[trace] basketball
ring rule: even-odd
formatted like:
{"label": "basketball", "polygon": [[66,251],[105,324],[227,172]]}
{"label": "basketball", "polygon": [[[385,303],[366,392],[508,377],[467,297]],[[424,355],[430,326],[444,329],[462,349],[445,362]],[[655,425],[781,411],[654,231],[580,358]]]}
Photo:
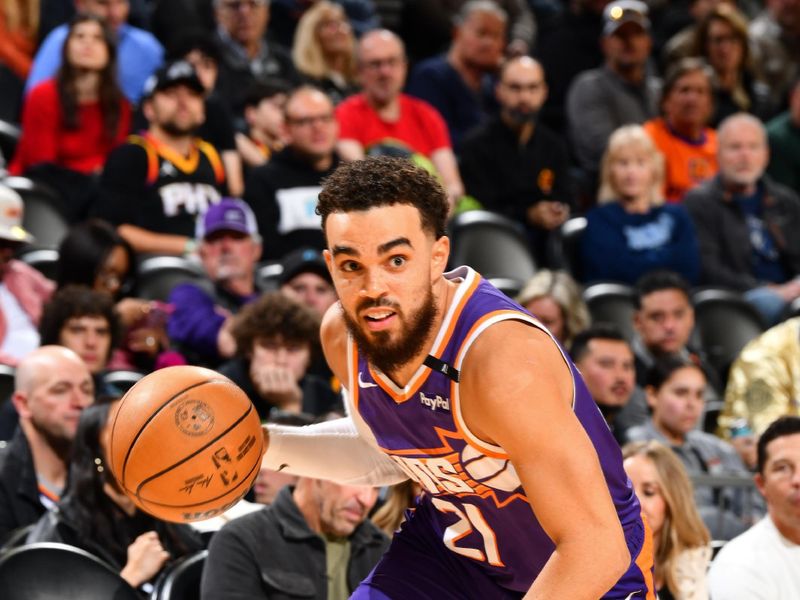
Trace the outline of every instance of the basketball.
{"label": "basketball", "polygon": [[257,412],[244,392],[230,380],[215,371],[193,366],[177,366],[158,370],[142,378],[124,395],[113,417],[109,442],[110,468],[120,487],[139,508],[160,519],[176,522],[186,522],[205,519],[220,514],[241,499],[250,488],[259,472],[263,450],[263,437]]}

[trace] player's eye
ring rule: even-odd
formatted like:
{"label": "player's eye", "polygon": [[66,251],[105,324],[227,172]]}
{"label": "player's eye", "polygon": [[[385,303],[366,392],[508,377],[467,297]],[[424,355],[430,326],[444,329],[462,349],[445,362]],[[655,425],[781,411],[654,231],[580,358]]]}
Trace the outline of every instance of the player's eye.
{"label": "player's eye", "polygon": [[358,270],[358,263],[354,261],[346,261],[340,264],[340,269],[345,272],[353,272]]}
{"label": "player's eye", "polygon": [[395,256],[390,259],[390,264],[395,267],[401,267],[406,263],[406,259],[404,257],[400,256]]}

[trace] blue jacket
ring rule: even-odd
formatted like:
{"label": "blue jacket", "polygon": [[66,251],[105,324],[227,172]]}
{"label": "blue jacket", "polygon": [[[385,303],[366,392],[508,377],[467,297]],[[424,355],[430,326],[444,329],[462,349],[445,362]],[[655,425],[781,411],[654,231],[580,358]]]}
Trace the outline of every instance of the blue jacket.
{"label": "blue jacket", "polygon": [[[118,68],[118,82],[122,91],[128,100],[134,105],[138,103],[146,80],[162,63],[164,55],[163,47],[150,32],[128,25],[122,25],[118,32],[117,62]],[[62,48],[68,34],[68,25],[64,24],[51,31],[42,43],[35,57],[25,88],[26,94],[38,83],[55,75],[61,64]]]}
{"label": "blue jacket", "polygon": [[584,282],[607,280],[633,284],[644,274],[652,270],[665,269],[676,272],[693,284],[697,282],[700,268],[700,259],[697,241],[693,225],[686,209],[680,205],[665,205],[654,207],[646,214],[631,214],[626,212],[618,201],[596,207],[587,213],[587,226],[581,241],[581,264]]}

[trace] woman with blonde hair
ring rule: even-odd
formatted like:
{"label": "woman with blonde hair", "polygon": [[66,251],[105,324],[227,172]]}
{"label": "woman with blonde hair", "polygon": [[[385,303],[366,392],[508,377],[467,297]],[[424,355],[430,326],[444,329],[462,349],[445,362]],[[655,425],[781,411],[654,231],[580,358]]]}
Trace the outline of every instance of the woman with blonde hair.
{"label": "woman with blonde hair", "polygon": [[405,521],[406,513],[409,509],[413,508],[417,497],[421,491],[421,485],[409,479],[389,487],[385,501],[370,519],[374,524],[390,537],[399,529],[401,524]]}
{"label": "woman with blonde hair", "polygon": [[319,87],[326,92],[335,104],[357,91],[356,74],[355,38],[350,24],[341,5],[322,0],[303,14],[296,29],[292,51],[292,59],[298,71],[311,83]]}
{"label": "woman with blonde hair", "polygon": [[711,556],[710,535],[701,518],[695,505],[692,485],[683,464],[668,447],[657,441],[629,443],[623,447],[624,467],[633,485],[652,533],[655,561],[654,583],[660,600],[708,600],[706,575]]}
{"label": "woman with blonde hair", "polygon": [[626,125],[616,130],[610,137],[601,165],[601,181],[598,197],[598,206],[587,212],[587,226],[581,240],[581,272],[585,282],[610,280],[633,284],[643,275],[651,270],[664,269],[675,271],[692,283],[697,282],[700,262],[697,240],[690,217],[683,206],[665,204],[662,192],[664,177],[664,159],[644,129],[638,125]]}
{"label": "woman with blonde hair", "polygon": [[570,347],[576,334],[588,328],[591,320],[587,306],[583,301],[580,287],[570,275],[562,271],[540,270],[529,280],[515,300],[538,318],[548,329],[563,347]]}

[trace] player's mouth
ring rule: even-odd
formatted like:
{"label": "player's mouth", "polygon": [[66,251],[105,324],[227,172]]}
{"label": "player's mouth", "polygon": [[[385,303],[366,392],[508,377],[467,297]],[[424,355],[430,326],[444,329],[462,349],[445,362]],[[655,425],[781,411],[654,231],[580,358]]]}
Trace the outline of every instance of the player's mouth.
{"label": "player's mouth", "polygon": [[388,309],[383,308],[379,309],[373,309],[363,314],[364,321],[365,321],[368,328],[373,331],[378,331],[389,327],[396,317],[396,313]]}

